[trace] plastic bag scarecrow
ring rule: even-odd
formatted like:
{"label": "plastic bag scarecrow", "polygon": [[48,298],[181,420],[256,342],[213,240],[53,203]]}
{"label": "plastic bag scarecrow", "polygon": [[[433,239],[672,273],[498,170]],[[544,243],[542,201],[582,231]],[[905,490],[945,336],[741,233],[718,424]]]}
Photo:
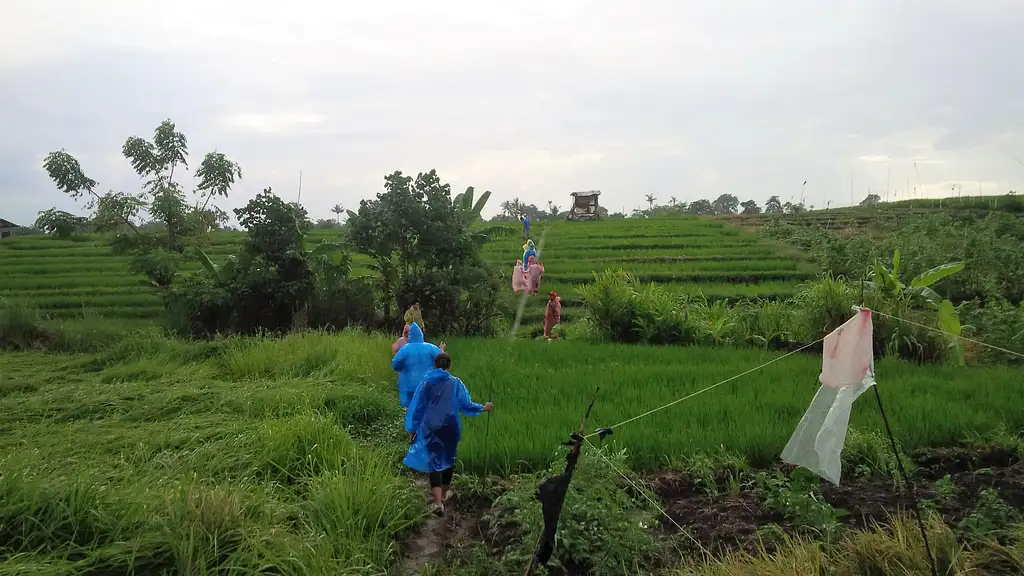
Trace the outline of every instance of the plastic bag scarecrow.
{"label": "plastic bag scarecrow", "polygon": [[862,309],[854,317],[825,337],[823,344],[823,364],[819,379],[821,386],[782,453],[783,462],[804,467],[839,486],[842,466],[841,455],[845,442],[852,406],[858,397],[875,384],[873,361],[871,310]]}

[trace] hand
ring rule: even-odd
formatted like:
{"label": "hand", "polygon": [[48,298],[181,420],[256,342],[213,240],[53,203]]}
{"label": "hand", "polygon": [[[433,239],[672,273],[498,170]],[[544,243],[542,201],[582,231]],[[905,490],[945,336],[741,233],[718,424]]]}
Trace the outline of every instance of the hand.
{"label": "hand", "polygon": [[446,343],[444,342],[442,342],[439,347],[439,349],[443,352],[445,352],[446,348]]}
{"label": "hand", "polygon": [[486,402],[483,408],[484,412],[492,412],[493,408],[493,404],[490,402]]}

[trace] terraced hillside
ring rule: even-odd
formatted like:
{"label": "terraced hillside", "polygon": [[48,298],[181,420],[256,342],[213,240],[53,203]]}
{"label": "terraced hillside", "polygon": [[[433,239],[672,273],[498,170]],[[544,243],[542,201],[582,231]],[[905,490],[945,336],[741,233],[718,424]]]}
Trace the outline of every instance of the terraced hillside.
{"label": "terraced hillside", "polygon": [[[670,284],[681,292],[693,295],[700,294],[712,299],[775,298],[791,295],[799,284],[816,275],[818,270],[799,253],[767,242],[753,234],[718,220],[699,218],[658,218],[654,219],[619,219],[575,223],[560,221],[536,224],[532,234],[538,246],[546,270],[540,295],[527,299],[522,321],[526,330],[538,331],[543,317],[546,292],[554,290],[563,296],[563,321],[577,318],[579,307],[573,285],[592,281],[594,272],[610,268],[622,268],[642,281]],[[508,287],[509,304],[516,310],[523,298],[511,293],[511,271],[517,259],[521,258],[523,239],[519,236],[492,242],[483,248],[485,257],[499,268]]]}
{"label": "terraced hillside", "polygon": [[[789,295],[799,283],[813,276],[817,270],[799,254],[770,244],[739,228],[712,219],[670,218],[646,220],[611,220],[587,223],[556,222],[534,226],[534,237],[538,243],[544,239],[542,258],[547,270],[542,288],[544,292],[555,290],[563,295],[566,321],[578,316],[573,285],[590,281],[594,271],[621,267],[645,281],[671,284],[687,294],[701,293],[710,298],[770,298]],[[5,239],[0,248],[0,297],[28,300],[51,318],[69,318],[83,314],[128,320],[154,320],[162,312],[158,298],[139,276],[128,271],[126,257],[114,256],[98,237],[81,237],[64,240],[42,236]],[[517,309],[521,300],[512,293],[509,273],[522,252],[521,236],[499,239],[485,246],[483,255],[500,270],[511,309]],[[215,235],[208,252],[216,262],[235,250],[242,233],[222,233]],[[543,317],[544,296],[534,296],[527,301],[523,321],[528,331],[537,329]],[[314,231],[306,238],[312,244],[337,237],[338,231]],[[356,274],[369,274],[366,257],[356,256]],[[188,263],[186,271],[199,270],[199,263]]]}

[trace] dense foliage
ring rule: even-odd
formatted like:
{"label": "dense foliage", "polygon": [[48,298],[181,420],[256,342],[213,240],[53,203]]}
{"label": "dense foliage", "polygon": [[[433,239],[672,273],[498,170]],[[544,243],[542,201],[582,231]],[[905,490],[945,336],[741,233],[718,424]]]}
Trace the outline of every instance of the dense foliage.
{"label": "dense foliage", "polygon": [[[952,210],[922,214],[910,214],[893,211],[873,221],[871,226],[849,233],[830,229],[827,222],[774,219],[762,229],[767,236],[795,245],[811,253],[825,268],[854,282],[869,278],[874,268],[869,264],[898,250],[901,255],[900,266],[906,278],[953,261],[965,262],[964,270],[937,281],[935,290],[956,304],[965,335],[972,335],[988,343],[1020,353],[1024,352],[1024,221],[1012,213],[1015,197],[1009,197],[1004,203],[1005,210],[992,210],[984,213]],[[968,344],[968,354],[991,360],[1020,358],[994,349]]]}
{"label": "dense foliage", "polygon": [[488,237],[470,231],[470,225],[477,220],[489,193],[485,193],[474,205],[472,189],[453,199],[449,185],[441,182],[435,170],[412,177],[396,172],[385,177],[384,191],[374,199],[361,201],[357,211],[348,213],[348,240],[355,250],[373,258],[374,281],[382,303],[384,316],[390,318],[395,306],[402,311],[416,302],[421,305],[427,326],[436,333],[485,334],[491,332],[499,315],[497,277],[480,256],[480,246]]}

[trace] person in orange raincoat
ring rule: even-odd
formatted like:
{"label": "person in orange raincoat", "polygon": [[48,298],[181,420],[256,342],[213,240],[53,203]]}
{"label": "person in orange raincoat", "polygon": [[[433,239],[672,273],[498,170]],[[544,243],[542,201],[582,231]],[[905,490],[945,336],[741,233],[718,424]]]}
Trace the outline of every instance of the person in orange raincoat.
{"label": "person in orange raincoat", "polygon": [[561,300],[555,291],[549,293],[547,306],[544,317],[544,336],[549,339],[553,338],[552,331],[555,326],[560,323],[561,309]]}

